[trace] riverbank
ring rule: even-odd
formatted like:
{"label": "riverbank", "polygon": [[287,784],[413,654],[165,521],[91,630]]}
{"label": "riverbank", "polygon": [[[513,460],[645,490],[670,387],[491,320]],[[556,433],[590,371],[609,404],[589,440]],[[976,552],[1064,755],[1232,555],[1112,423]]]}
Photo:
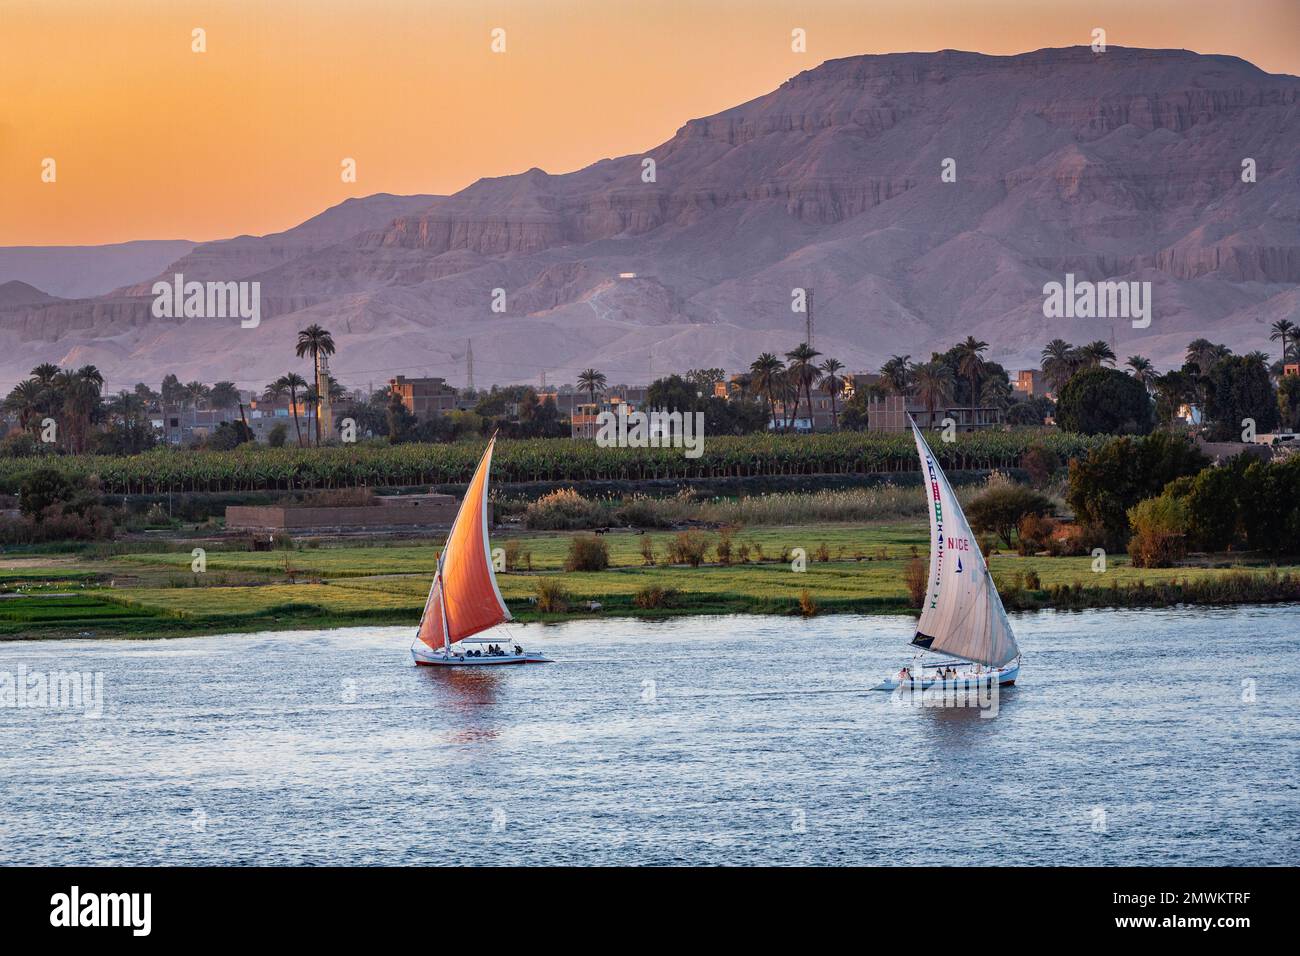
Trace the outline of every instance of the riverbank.
{"label": "riverbank", "polygon": [[[179,540],[87,548],[78,554],[0,557],[0,640],[103,637],[150,638],[250,631],[415,624],[423,607],[441,541],[304,542],[289,551],[220,550],[221,543],[206,542],[201,572],[194,573],[193,541]],[[699,532],[710,548],[700,565],[666,564],[672,533],[613,532],[605,535],[610,567],[599,571],[563,571],[573,533],[499,534],[494,541],[512,569],[498,574],[501,590],[517,619],[544,622],[603,617],[660,618],[685,615],[738,613],[795,616],[854,613],[905,613],[911,609],[905,566],[927,552],[925,523],[911,520],[858,526],[839,524],[757,528],[727,534],[730,549],[718,554],[719,532]],[[988,562],[1009,610],[1245,604],[1300,601],[1300,563],[1271,564],[1245,556],[1213,556],[1168,569],[1134,569],[1125,556],[1110,557],[1099,572],[1092,557],[1055,557],[994,552]]]}

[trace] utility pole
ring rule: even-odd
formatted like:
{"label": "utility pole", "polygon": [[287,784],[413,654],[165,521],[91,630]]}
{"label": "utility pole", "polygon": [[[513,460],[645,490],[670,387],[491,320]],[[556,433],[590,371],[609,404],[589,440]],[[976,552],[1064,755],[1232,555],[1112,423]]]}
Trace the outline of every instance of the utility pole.
{"label": "utility pole", "polygon": [[467,340],[466,367],[467,382],[466,387],[466,391],[474,391],[473,355],[472,350],[472,340]]}

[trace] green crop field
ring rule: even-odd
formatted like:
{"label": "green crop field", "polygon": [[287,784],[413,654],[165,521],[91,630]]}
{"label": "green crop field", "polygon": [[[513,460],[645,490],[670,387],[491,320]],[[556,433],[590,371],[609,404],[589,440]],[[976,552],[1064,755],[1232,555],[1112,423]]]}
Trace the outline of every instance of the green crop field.
{"label": "green crop field", "polygon": [[[0,492],[16,493],[24,474],[43,466],[80,477],[94,476],[106,494],[154,494],[170,492],[230,492],[465,483],[469,478],[484,448],[483,440],[445,444],[368,444],[319,448],[241,446],[229,452],[199,452],[159,449],[135,456],[58,456],[0,459]],[[708,437],[701,458],[686,458],[680,448],[613,448],[575,439],[502,440],[493,460],[493,482],[678,479],[794,475],[841,475],[916,471],[918,461],[910,434],[845,432],[825,435],[763,435]],[[1040,442],[1063,458],[1080,455],[1100,440],[1049,429],[1028,429],[960,434],[953,443],[934,442],[935,453],[946,470],[1016,467],[1029,445]]]}

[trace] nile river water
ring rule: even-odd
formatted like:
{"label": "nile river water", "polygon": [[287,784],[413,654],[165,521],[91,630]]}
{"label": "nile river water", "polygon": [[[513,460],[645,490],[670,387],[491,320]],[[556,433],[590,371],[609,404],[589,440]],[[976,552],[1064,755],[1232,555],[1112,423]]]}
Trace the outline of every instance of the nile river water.
{"label": "nile river water", "polygon": [[[1002,691],[992,718],[973,708],[919,707],[868,688],[909,659],[909,617],[695,617],[654,624],[619,620],[510,628],[515,638],[554,657],[555,664],[475,671],[442,671],[410,665],[410,628],[347,629],[148,641],[15,642],[0,647],[0,864],[219,864],[1295,864],[1300,843],[1300,725],[1294,700],[1300,681],[1300,608],[1277,607],[1030,614],[1013,618],[1025,658],[1019,686]],[[42,705],[38,689],[52,672],[69,670],[87,678],[80,710]]]}

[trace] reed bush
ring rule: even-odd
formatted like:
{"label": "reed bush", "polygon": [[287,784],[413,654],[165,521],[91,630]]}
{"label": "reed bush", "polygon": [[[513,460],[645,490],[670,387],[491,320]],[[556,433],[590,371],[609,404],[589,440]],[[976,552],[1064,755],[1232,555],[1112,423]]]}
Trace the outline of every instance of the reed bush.
{"label": "reed bush", "polygon": [[552,578],[540,578],[535,585],[536,604],[539,611],[546,613],[562,613],[567,611],[572,600],[572,595],[562,583]]}
{"label": "reed bush", "polygon": [[708,538],[699,531],[685,531],[677,534],[670,542],[668,548],[668,559],[670,564],[687,564],[694,568],[697,568],[706,560],[709,548]]}
{"label": "reed bush", "polygon": [[677,589],[655,585],[650,585],[638,589],[633,596],[633,604],[640,609],[650,609],[674,607],[679,604],[680,593]]}
{"label": "reed bush", "polygon": [[566,571],[605,571],[609,565],[608,547],[604,539],[595,535],[582,535],[573,537],[570,541],[568,554],[564,566]]}
{"label": "reed bush", "polygon": [[918,557],[914,557],[905,565],[905,582],[909,593],[910,606],[914,608],[921,608],[927,591],[929,571],[928,563]]}

